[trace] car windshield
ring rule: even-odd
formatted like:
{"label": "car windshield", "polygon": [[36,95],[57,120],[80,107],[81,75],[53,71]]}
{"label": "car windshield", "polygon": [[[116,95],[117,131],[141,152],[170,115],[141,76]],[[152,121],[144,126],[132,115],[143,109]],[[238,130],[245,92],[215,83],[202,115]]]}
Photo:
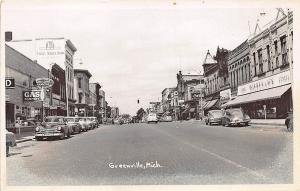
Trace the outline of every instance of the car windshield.
{"label": "car windshield", "polygon": [[59,122],[60,120],[60,118],[47,118],[46,117],[45,122]]}
{"label": "car windshield", "polygon": [[66,118],[64,119],[68,122],[78,122],[78,119],[74,118]]}
{"label": "car windshield", "polygon": [[153,113],[150,113],[149,116],[154,117],[157,115]]}
{"label": "car windshield", "polygon": [[243,117],[243,112],[240,110],[230,110],[231,115],[239,117]]}
{"label": "car windshield", "polygon": [[211,113],[213,117],[222,117],[222,111],[210,111],[210,113]]}

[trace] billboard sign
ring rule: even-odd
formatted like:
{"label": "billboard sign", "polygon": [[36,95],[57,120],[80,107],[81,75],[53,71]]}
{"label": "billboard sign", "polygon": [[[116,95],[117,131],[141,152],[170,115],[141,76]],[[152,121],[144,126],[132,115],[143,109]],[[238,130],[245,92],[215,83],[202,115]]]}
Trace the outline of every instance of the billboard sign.
{"label": "billboard sign", "polygon": [[36,39],[35,44],[36,54],[37,60],[39,63],[46,64],[56,63],[60,65],[61,65],[64,63],[65,57],[65,47],[66,43],[64,38],[44,38],[42,39]]}
{"label": "billboard sign", "polygon": [[25,90],[27,91],[23,91],[23,100],[24,102],[29,101],[42,101],[42,95],[41,90]]}

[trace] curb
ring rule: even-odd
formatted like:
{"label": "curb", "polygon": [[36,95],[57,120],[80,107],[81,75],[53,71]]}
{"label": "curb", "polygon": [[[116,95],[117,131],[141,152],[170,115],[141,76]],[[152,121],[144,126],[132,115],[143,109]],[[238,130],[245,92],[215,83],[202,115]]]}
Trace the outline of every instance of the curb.
{"label": "curb", "polygon": [[255,123],[249,123],[249,125],[258,125],[271,126],[283,126],[281,127],[287,126],[285,124],[281,124],[271,123],[257,123],[253,122]]}
{"label": "curb", "polygon": [[24,142],[31,141],[35,138],[26,138],[24,139],[16,140],[16,143],[21,143]]}

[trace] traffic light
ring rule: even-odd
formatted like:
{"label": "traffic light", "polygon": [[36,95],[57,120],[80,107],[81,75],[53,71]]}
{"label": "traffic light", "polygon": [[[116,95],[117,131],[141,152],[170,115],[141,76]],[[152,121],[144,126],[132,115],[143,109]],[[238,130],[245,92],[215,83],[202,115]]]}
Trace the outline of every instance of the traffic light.
{"label": "traffic light", "polygon": [[138,105],[140,101],[139,102],[139,98],[137,101]]}

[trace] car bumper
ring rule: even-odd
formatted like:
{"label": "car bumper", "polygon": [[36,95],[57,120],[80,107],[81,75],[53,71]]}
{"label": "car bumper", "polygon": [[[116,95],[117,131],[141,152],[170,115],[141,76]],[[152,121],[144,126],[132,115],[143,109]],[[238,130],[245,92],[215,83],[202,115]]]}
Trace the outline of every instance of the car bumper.
{"label": "car bumper", "polygon": [[44,133],[37,133],[36,132],[35,137],[56,137],[63,136],[63,133],[61,132],[54,132],[48,133],[50,132],[46,132]]}

